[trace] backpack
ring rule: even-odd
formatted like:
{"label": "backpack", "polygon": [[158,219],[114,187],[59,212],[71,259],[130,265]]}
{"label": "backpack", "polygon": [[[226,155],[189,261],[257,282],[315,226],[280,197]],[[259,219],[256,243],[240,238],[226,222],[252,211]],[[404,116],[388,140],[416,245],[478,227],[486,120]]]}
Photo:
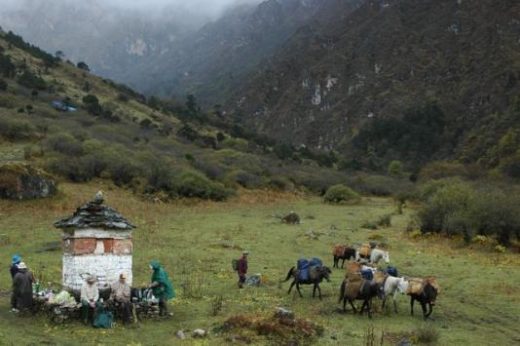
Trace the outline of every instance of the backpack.
{"label": "backpack", "polygon": [[113,322],[113,316],[112,312],[107,311],[105,308],[98,308],[96,315],[93,322],[93,327],[98,328],[106,328],[104,329],[112,328]]}
{"label": "backpack", "polygon": [[232,259],[231,264],[232,268],[234,271],[238,271],[238,259]]}

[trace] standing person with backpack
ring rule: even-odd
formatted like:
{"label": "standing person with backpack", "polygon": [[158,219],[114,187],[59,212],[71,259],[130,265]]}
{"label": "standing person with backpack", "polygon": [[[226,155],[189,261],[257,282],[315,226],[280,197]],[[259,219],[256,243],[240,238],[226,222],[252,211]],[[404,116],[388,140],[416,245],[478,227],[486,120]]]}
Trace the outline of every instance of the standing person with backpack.
{"label": "standing person with backpack", "polygon": [[239,288],[243,288],[243,286],[246,280],[246,276],[248,268],[248,258],[249,252],[245,250],[242,254],[241,258],[237,261],[237,270],[239,282],[238,280],[238,286]]}
{"label": "standing person with backpack", "polygon": [[13,279],[13,293],[15,301],[15,311],[31,311],[33,304],[33,293],[32,286],[34,279],[32,272],[30,272],[24,262],[20,262],[18,265],[18,271],[15,275]]}
{"label": "standing person with backpack", "polygon": [[[12,256],[12,262],[10,268],[10,273],[12,280],[13,282],[14,280],[15,275],[19,272],[19,268],[18,266],[22,260],[21,256],[18,254],[16,254]],[[14,292],[12,292],[11,297],[11,312],[17,312],[16,300],[16,296]]]}
{"label": "standing person with backpack", "polygon": [[151,261],[150,268],[152,271],[151,283],[148,287],[152,289],[153,294],[159,301],[160,316],[169,316],[167,305],[167,301],[175,297],[175,293],[173,285],[166,272],[158,261]]}

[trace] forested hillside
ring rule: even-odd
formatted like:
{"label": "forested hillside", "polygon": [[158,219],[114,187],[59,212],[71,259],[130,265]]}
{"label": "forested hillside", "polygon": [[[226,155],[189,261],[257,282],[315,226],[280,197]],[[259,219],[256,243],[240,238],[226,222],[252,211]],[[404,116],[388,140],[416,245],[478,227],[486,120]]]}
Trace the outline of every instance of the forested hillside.
{"label": "forested hillside", "polygon": [[326,23],[315,21],[300,28],[268,64],[264,66],[246,83],[246,87],[237,89],[234,98],[227,108],[243,119],[245,124],[295,146],[303,144],[310,147],[337,151],[344,167],[354,169],[364,168],[382,170],[393,160],[403,160],[411,170],[433,160],[456,159],[466,163],[477,163],[486,168],[499,168],[513,175],[518,161],[518,104],[520,69],[520,6],[517,1],[507,0],[460,1],[450,0],[433,1],[389,0],[385,1],[364,1],[362,6],[349,15],[335,3],[328,11],[333,14]]}
{"label": "forested hillside", "polygon": [[28,163],[43,168],[58,177],[76,182],[85,182],[96,178],[109,179],[118,185],[128,187],[141,194],[159,195],[163,198],[194,197],[223,200],[240,187],[253,188],[270,187],[283,190],[305,187],[318,192],[342,178],[342,174],[320,167],[314,157],[303,154],[288,162],[280,160],[275,142],[222,120],[218,115],[202,113],[194,98],[188,98],[185,104],[174,104],[154,98],[148,99],[125,86],[89,74],[87,63],[75,66],[28,43],[14,33],[0,33],[0,163]]}

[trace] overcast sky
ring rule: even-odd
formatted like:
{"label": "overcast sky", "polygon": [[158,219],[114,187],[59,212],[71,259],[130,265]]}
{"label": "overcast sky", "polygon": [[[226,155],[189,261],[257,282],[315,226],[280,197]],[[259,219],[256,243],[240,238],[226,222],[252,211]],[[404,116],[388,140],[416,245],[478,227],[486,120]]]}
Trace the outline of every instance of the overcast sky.
{"label": "overcast sky", "polygon": [[187,12],[196,13],[203,17],[208,17],[213,19],[221,15],[224,10],[230,6],[242,3],[259,3],[263,1],[261,0],[0,0],[0,10],[5,9],[30,5],[36,3],[43,3],[50,1],[55,5],[60,2],[65,3],[76,2],[84,6],[90,3],[96,3],[100,5],[114,5],[122,8],[146,10],[147,12],[154,13],[160,12],[165,6]]}

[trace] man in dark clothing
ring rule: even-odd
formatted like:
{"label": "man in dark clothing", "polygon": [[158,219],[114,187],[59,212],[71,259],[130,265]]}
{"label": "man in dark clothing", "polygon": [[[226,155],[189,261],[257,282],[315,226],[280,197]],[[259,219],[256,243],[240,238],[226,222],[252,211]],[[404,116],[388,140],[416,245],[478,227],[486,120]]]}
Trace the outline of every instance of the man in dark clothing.
{"label": "man in dark clothing", "polygon": [[237,271],[239,280],[238,282],[238,286],[239,288],[243,288],[243,286],[246,280],[246,276],[248,268],[248,254],[250,254],[246,251],[242,252],[242,256],[238,261]]}
{"label": "man in dark clothing", "polygon": [[[10,269],[10,274],[13,281],[14,277],[19,270],[18,266],[22,259],[20,255],[16,254],[12,256],[12,263]],[[14,291],[11,295],[11,310],[12,312],[16,312],[18,311],[16,307],[16,297],[14,293]]]}
{"label": "man in dark clothing", "polygon": [[13,294],[15,298],[16,309],[19,311],[26,311],[31,310],[33,303],[33,294],[32,285],[34,280],[32,273],[28,271],[27,267],[23,261],[18,264],[18,271],[15,275],[13,279]]}

